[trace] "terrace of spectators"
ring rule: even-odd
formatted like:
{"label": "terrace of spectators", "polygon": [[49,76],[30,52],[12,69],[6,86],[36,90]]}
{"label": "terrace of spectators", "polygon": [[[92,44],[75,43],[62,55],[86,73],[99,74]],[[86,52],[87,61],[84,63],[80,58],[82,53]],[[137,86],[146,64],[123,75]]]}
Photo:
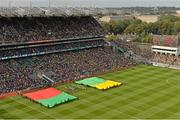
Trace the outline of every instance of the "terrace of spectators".
{"label": "terrace of spectators", "polygon": [[74,50],[97,47],[105,45],[104,37],[105,33],[100,25],[93,17],[89,16],[74,16],[64,17],[59,17],[0,17],[0,44],[1,42],[0,49],[1,54],[0,56],[0,60],[15,58],[32,56],[37,55],[41,55],[60,52]]}
{"label": "terrace of spectators", "polygon": [[[38,88],[50,86],[57,83],[67,82],[69,80],[77,80],[91,75],[100,74],[100,73],[122,68],[134,65],[133,61],[127,58],[125,58],[123,54],[117,53],[113,51],[111,47],[105,47],[101,47],[72,51],[67,52],[57,53],[47,55],[30,57],[17,59],[13,59],[4,61],[0,61],[0,85],[1,85],[0,89],[0,93],[4,93],[21,90]],[[41,76],[44,75],[53,80],[54,82],[48,80]]]}
{"label": "terrace of spectators", "polygon": [[32,89],[36,88],[47,87],[59,83],[66,82],[70,80],[75,80],[92,75],[97,74],[115,69],[118,69],[135,64],[130,59],[123,57],[125,55],[114,52],[110,46],[106,46],[106,42],[104,41],[104,37],[105,33],[101,26],[93,17],[87,16],[79,16],[59,17],[55,17],[0,17],[0,61],[0,93],[4,93],[22,90],[27,89]]}
{"label": "terrace of spectators", "polygon": [[4,44],[9,43],[18,43],[43,41],[44,40],[67,39],[83,38],[90,37],[104,36],[104,31],[100,25],[93,17],[87,16],[72,16],[68,17],[1,17],[0,20],[0,43]]}

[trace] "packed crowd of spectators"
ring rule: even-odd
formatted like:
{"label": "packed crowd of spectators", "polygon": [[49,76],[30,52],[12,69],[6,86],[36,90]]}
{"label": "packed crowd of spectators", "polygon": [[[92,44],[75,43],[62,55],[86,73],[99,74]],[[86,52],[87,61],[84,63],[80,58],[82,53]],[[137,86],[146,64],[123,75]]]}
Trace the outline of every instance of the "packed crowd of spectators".
{"label": "packed crowd of spectators", "polygon": [[174,35],[153,35],[153,45],[163,46],[172,47],[176,47],[179,45],[179,41],[178,38],[179,40],[178,36]]}
{"label": "packed crowd of spectators", "polygon": [[180,57],[178,56],[177,56],[170,54],[157,53],[153,53],[152,61],[157,63],[161,63],[171,65],[180,66]]}
{"label": "packed crowd of spectators", "polygon": [[[93,17],[87,16],[80,16],[78,17],[73,16],[69,17],[13,17],[9,18],[1,17],[0,20],[0,44],[3,43],[0,47],[0,58],[4,58],[11,57],[14,59],[9,58],[5,60],[4,59],[0,59],[0,94],[10,92],[28,89],[38,88],[50,86],[57,83],[61,83],[81,79],[81,78],[105,72],[130,66],[136,64],[131,59],[127,58],[122,54],[118,52],[113,51],[112,47],[104,45],[107,43],[99,36],[104,36],[104,31],[100,25]],[[50,43],[44,42],[38,42],[45,40],[54,40]],[[16,45],[4,45],[4,43],[17,43]],[[76,39],[67,39],[70,38],[82,38],[78,40]],[[36,54],[42,53],[44,54],[40,56]],[[18,43],[26,43],[26,44],[21,45]],[[20,58],[19,56],[23,56],[24,58]],[[57,38],[60,41],[55,41]],[[18,56],[18,57],[12,57],[14,56]],[[29,54],[33,54],[32,56]]]}
{"label": "packed crowd of spectators", "polygon": [[98,39],[96,40],[90,40],[78,41],[63,43],[49,44],[44,45],[44,44],[40,46],[28,46],[24,48],[12,49],[13,48],[5,49],[1,49],[0,47],[0,58],[7,57],[19,56],[28,55],[28,56],[33,54],[44,53],[44,54],[47,53],[51,53],[65,51],[71,50],[80,49],[83,47],[84,48],[94,47],[103,46],[105,43],[106,42],[102,39]]}
{"label": "packed crowd of spectators", "polygon": [[1,17],[0,20],[0,44],[3,43],[16,43],[33,42],[47,40],[61,39],[72,38],[91,37],[96,36],[100,36],[104,35],[104,31],[100,25],[93,17],[87,16],[83,16],[75,17],[77,16],[72,16],[70,17],[9,17],[11,18]]}
{"label": "packed crowd of spectators", "polygon": [[[52,85],[53,84],[59,82],[65,82],[68,80],[76,80],[86,76],[92,75],[96,74],[115,69],[124,68],[122,67],[130,66],[134,64],[130,59],[125,58],[123,54],[115,53],[112,49],[111,47],[100,47],[96,48],[88,49],[59,53],[46,55],[26,58],[8,60],[4,61],[0,61],[0,93],[4,93],[9,92],[21,90],[29,88],[30,89],[34,88],[38,88]],[[54,82],[42,78],[37,76],[40,73],[44,75],[53,80]]]}
{"label": "packed crowd of spectators", "polygon": [[144,58],[151,58],[152,56],[151,49],[151,45],[138,43],[133,42],[129,42],[119,39],[117,40],[115,40],[111,41],[111,43],[116,45],[124,50],[125,52],[128,51],[132,53],[140,56]]}

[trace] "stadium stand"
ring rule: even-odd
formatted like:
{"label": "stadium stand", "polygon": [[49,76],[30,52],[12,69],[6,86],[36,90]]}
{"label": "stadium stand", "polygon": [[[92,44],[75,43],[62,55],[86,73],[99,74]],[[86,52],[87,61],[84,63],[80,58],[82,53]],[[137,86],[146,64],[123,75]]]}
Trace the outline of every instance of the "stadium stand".
{"label": "stadium stand", "polygon": [[111,45],[115,47],[115,48],[119,50],[127,56],[135,61],[142,63],[149,63],[149,61],[152,57],[151,44],[136,43],[136,42],[121,40],[123,39],[119,39],[111,41]]}
{"label": "stadium stand", "polygon": [[3,93],[40,88],[49,87],[55,84],[60,83],[81,79],[85,77],[101,73],[134,65],[135,63],[130,59],[125,57],[122,53],[114,51],[112,47],[108,45],[104,38],[105,33],[101,26],[93,17],[89,16],[74,16],[64,17],[1,17],[0,20],[0,54],[0,94]]}
{"label": "stadium stand", "polygon": [[172,66],[174,67],[178,67],[180,62],[179,53],[180,55],[179,48],[179,40],[180,40],[178,35],[154,35],[153,38],[152,53],[153,53],[152,60],[153,64],[159,65],[157,64],[161,63],[160,66],[164,66],[168,67]]}
{"label": "stadium stand", "polygon": [[[86,49],[82,50],[74,51],[59,53],[52,54],[35,57],[16,59],[8,60],[4,61],[0,61],[0,70],[1,78],[0,85],[1,83],[0,93],[4,93],[9,92],[26,89],[29,88],[29,89],[45,87],[60,82],[60,83],[65,82],[68,80],[76,80],[89,75],[97,74],[115,69],[118,69],[133,65],[135,64],[129,59],[125,58],[123,54],[115,53],[111,48],[107,47],[101,47],[99,48]],[[42,76],[43,75],[44,75],[52,79],[55,83],[53,83],[49,80]]]}
{"label": "stadium stand", "polygon": [[28,46],[18,46],[18,48],[14,47],[15,48],[11,47],[9,49],[6,45],[6,47],[1,47],[0,50],[1,54],[0,55],[0,59],[4,60],[6,59],[17,58],[31,56],[37,55],[41,55],[45,54],[61,52],[66,51],[82,49],[87,48],[91,48],[100,46],[104,46],[105,43],[103,39],[93,38],[95,39],[89,40],[90,39],[86,40],[77,41],[63,42],[51,43],[39,45],[33,45],[26,47]]}
{"label": "stadium stand", "polygon": [[178,36],[176,35],[153,35],[153,45],[162,46],[173,47],[177,47],[179,44]]}
{"label": "stadium stand", "polygon": [[179,66],[180,65],[179,62],[180,64],[180,60],[179,56],[176,56],[172,54],[168,54],[154,53],[153,56],[152,61],[157,63],[161,63],[169,65],[174,65]]}
{"label": "stadium stand", "polygon": [[49,40],[63,39],[72,38],[76,38],[100,36],[104,36],[104,32],[102,28],[99,24],[93,17],[87,16],[81,16],[77,17],[73,16],[74,17],[8,17],[10,18],[5,17],[1,17],[0,20],[0,43],[4,44],[11,43],[18,43],[33,42]]}

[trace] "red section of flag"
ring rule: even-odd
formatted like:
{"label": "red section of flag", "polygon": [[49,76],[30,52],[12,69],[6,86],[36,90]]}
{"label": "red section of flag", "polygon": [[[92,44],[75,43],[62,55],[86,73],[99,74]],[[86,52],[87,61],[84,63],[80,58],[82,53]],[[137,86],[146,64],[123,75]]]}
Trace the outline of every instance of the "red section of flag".
{"label": "red section of flag", "polygon": [[39,100],[48,99],[56,96],[62,93],[61,92],[61,91],[58,90],[54,88],[46,88],[48,89],[39,90],[35,92],[28,93],[24,94],[23,95],[33,100]]}

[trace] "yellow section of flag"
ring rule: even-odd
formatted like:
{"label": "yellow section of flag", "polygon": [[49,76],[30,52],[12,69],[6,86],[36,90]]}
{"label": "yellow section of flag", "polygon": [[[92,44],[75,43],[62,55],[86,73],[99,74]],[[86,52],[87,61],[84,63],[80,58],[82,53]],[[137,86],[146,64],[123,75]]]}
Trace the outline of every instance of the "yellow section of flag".
{"label": "yellow section of flag", "polygon": [[122,83],[109,80],[106,80],[108,81],[95,85],[96,88],[101,90],[105,90],[109,88],[122,85]]}

